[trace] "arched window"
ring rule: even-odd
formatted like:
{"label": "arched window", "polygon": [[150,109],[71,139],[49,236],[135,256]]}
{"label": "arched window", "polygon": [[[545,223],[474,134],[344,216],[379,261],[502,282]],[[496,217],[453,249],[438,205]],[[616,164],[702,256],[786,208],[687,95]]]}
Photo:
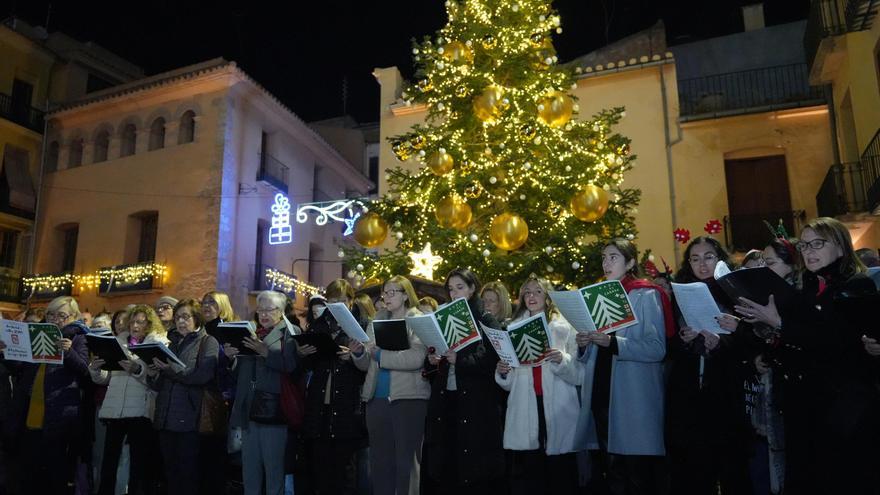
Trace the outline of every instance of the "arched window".
{"label": "arched window", "polygon": [[148,151],[164,148],[165,142],[165,119],[161,117],[155,119],[151,125],[148,147]]}
{"label": "arched window", "polygon": [[181,116],[179,125],[178,144],[184,144],[193,142],[195,133],[195,113],[192,111],[187,111]]}
{"label": "arched window", "polygon": [[82,137],[72,141],[70,145],[69,155],[68,168],[74,168],[82,165],[83,155],[83,150],[84,146]]}
{"label": "arched window", "polygon": [[137,132],[134,124],[128,124],[122,129],[120,148],[120,157],[124,157],[132,155],[135,153],[136,147]]}
{"label": "arched window", "polygon": [[110,139],[109,131],[102,131],[96,136],[94,146],[94,158],[93,162],[96,163],[106,161],[108,158],[109,143]]}
{"label": "arched window", "polygon": [[46,172],[52,172],[57,171],[59,158],[60,148],[58,141],[54,141],[49,144],[47,151],[46,164]]}

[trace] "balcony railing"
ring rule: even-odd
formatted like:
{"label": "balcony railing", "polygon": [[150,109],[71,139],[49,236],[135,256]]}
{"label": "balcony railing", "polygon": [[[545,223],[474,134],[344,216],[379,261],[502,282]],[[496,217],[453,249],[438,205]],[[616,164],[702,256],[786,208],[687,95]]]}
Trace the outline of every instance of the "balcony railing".
{"label": "balcony railing", "polygon": [[98,286],[99,295],[104,296],[144,292],[149,292],[163,287],[166,270],[166,266],[152,262],[137,263],[100,268],[98,272],[99,281]]}
{"label": "balcony railing", "polygon": [[835,164],[830,167],[816,197],[817,209],[820,216],[835,216],[851,213],[874,211],[880,207],[880,128],[864,151],[858,162]]}
{"label": "balcony railing", "polygon": [[43,130],[44,112],[32,107],[32,106],[15,101],[12,97],[4,93],[0,93],[0,117],[4,118],[38,133],[42,134]]}
{"label": "balcony railing", "polygon": [[288,190],[288,177],[289,167],[270,155],[265,153],[260,153],[260,167],[257,176],[257,181],[262,181],[274,187],[287,196]]}
{"label": "balcony railing", "polygon": [[876,0],[813,0],[804,37],[804,51],[808,65],[812,66],[822,40],[829,37],[841,35],[850,32],[869,29],[880,5],[880,1]]}
{"label": "balcony railing", "polygon": [[52,299],[62,296],[68,296],[72,295],[75,278],[70,272],[56,272],[58,273],[35,274],[25,275],[15,282],[20,285],[20,296],[17,300],[44,299]]}
{"label": "balcony railing", "polygon": [[20,277],[7,274],[0,274],[0,301],[6,302],[17,303],[21,302],[22,286]]}
{"label": "balcony railing", "polygon": [[798,232],[807,214],[802,210],[795,211],[765,212],[754,214],[733,215],[725,216],[724,221],[725,242],[728,247],[737,251],[746,251],[752,249],[761,249],[767,245],[771,235],[765,222],[775,227],[781,221],[788,233],[792,235]]}
{"label": "balcony railing", "polygon": [[681,121],[687,121],[807,106],[826,104],[826,93],[824,87],[810,87],[807,64],[792,64],[685,79],[678,81]]}

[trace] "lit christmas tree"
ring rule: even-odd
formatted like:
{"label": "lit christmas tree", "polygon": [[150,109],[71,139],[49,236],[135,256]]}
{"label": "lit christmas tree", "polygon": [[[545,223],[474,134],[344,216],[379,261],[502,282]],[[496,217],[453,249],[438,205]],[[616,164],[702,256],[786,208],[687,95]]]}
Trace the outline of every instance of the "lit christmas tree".
{"label": "lit christmas tree", "polygon": [[604,111],[588,119],[577,119],[578,104],[567,92],[576,86],[570,70],[558,65],[550,34],[561,31],[560,16],[544,0],[449,0],[446,5],[449,22],[432,38],[414,44],[413,53],[417,67],[416,82],[401,95],[407,105],[426,104],[427,119],[408,133],[391,139],[393,153],[402,161],[417,160],[422,166],[415,171],[398,166],[387,171],[388,193],[368,205],[355,227],[355,239],[366,248],[381,246],[390,232],[397,248],[379,253],[347,248],[345,255],[367,280],[412,272],[412,260],[404,253],[421,254],[428,243],[440,258],[437,277],[456,267],[471,267],[484,281],[501,280],[514,289],[532,272],[562,284],[583,285],[601,278],[600,240],[619,236],[632,238],[636,234],[632,212],[641,194],[637,190],[621,188],[625,172],[631,168],[634,157],[629,152],[629,139],[611,131],[623,115],[622,107]]}

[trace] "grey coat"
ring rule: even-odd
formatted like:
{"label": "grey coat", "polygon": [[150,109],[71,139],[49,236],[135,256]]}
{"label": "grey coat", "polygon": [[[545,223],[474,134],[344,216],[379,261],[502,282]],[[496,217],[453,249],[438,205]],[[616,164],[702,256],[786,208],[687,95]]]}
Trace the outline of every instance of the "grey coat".
{"label": "grey coat", "polygon": [[[618,354],[613,356],[612,363],[608,434],[608,453],[630,455],[665,455],[663,361],[665,354],[665,325],[661,301],[657,291],[650,289],[635,289],[628,294],[639,324],[616,331]],[[584,363],[584,377],[581,389],[581,409],[575,434],[575,450],[598,449],[598,441],[596,427],[591,408],[593,381],[597,352],[595,345],[591,345],[578,359]]]}
{"label": "grey coat", "polygon": [[148,385],[158,392],[154,416],[154,425],[156,429],[177,432],[190,432],[198,430],[202,399],[204,390],[214,384],[220,347],[216,339],[208,335],[202,327],[198,331],[188,334],[170,346],[170,350],[186,365],[186,369],[172,367],[148,379]]}
{"label": "grey coat", "polygon": [[[280,394],[282,373],[291,373],[297,368],[296,344],[288,330],[286,322],[282,320],[262,341],[268,346],[268,356],[242,355],[236,356],[233,365],[233,372],[236,378],[236,394],[232,409],[230,421],[230,427],[248,428],[249,416],[251,404],[255,390]],[[298,334],[302,332],[297,326],[291,325],[293,331]]]}

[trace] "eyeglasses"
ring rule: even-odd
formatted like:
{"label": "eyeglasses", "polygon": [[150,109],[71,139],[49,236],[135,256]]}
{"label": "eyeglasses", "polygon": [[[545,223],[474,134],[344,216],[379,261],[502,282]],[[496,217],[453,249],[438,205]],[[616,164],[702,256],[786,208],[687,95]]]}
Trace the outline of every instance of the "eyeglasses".
{"label": "eyeglasses", "polygon": [[688,257],[691,264],[698,264],[702,262],[713,264],[718,261],[718,256],[714,254],[710,253],[701,257],[696,255]]}
{"label": "eyeglasses", "polygon": [[158,306],[157,306],[156,310],[159,311],[164,311],[171,310],[172,308],[172,306],[168,304],[163,304]]}
{"label": "eyeglasses", "polygon": [[59,312],[47,312],[45,316],[46,316],[47,321],[49,319],[57,319],[63,321],[67,320],[71,315],[65,313]]}
{"label": "eyeglasses", "polygon": [[826,243],[831,242],[823,238],[818,238],[810,241],[801,241],[796,244],[796,247],[798,251],[802,252],[809,248],[815,251],[820,250],[824,247]]}
{"label": "eyeglasses", "polygon": [[183,313],[175,316],[174,319],[178,321],[188,321],[193,319],[193,315],[187,313]]}
{"label": "eyeglasses", "polygon": [[256,308],[256,313],[263,315],[271,314],[272,313],[279,310],[278,308],[258,308],[257,310]]}
{"label": "eyeglasses", "polygon": [[405,290],[401,289],[391,289],[387,290],[384,290],[382,294],[386,297],[392,297],[397,293],[405,293]]}

